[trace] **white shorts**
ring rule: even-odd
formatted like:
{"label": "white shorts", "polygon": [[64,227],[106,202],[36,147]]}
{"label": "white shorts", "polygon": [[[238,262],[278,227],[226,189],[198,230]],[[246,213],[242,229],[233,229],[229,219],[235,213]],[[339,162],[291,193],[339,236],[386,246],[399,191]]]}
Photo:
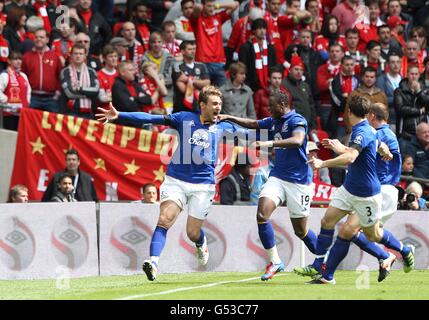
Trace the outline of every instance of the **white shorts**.
{"label": "white shorts", "polygon": [[330,204],[330,206],[346,211],[353,212],[353,211],[358,215],[360,223],[362,227],[369,227],[375,224],[379,220],[381,219],[381,209],[382,197],[381,193],[370,197],[358,197],[351,194],[342,186],[336,190],[333,195]]}
{"label": "white shorts", "polygon": [[398,199],[398,190],[395,186],[391,185],[381,185],[382,202],[381,213],[381,222],[386,223],[388,219],[390,219],[395,212],[397,211]]}
{"label": "white shorts", "polygon": [[310,213],[310,206],[313,194],[313,189],[311,184],[307,185],[293,183],[282,180],[272,176],[269,177],[258,198],[266,197],[272,199],[277,207],[286,200],[290,218],[299,218],[308,217]]}
{"label": "white shorts", "polygon": [[215,192],[215,184],[193,184],[176,179],[166,175],[164,181],[160,187],[160,203],[169,200],[174,201],[182,210],[187,203],[188,207],[188,214],[193,217],[202,220],[206,218],[210,210]]}

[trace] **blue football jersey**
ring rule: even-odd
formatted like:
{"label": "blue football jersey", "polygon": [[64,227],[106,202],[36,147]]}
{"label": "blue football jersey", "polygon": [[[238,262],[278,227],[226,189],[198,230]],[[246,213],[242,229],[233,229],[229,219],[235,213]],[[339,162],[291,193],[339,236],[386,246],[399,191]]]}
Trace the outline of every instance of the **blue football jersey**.
{"label": "blue football jersey", "polygon": [[378,176],[381,184],[384,185],[388,184],[391,185],[396,185],[400,179],[402,162],[401,157],[398,141],[395,134],[393,133],[388,124],[385,124],[376,129],[376,135],[379,142],[384,142],[388,146],[390,151],[393,155],[393,159],[390,161],[383,161],[378,153],[377,155],[376,162],[376,167]]}
{"label": "blue football jersey", "polygon": [[200,114],[191,112],[179,112],[167,116],[167,123],[176,129],[179,135],[179,144],[173,155],[166,174],[171,177],[187,182],[197,184],[215,184],[214,171],[218,155],[218,147],[220,139],[227,133],[235,133],[238,131],[248,131],[231,123],[226,121],[212,124],[205,124],[201,122]]}
{"label": "blue football jersey", "polygon": [[367,120],[365,120],[352,127],[352,132],[349,143],[349,146],[354,146],[361,151],[359,155],[353,163],[348,166],[348,170],[343,186],[344,184],[345,189],[353,195],[360,197],[369,197],[380,193],[380,183],[376,169],[377,144],[378,144],[375,132],[375,129],[370,126]]}
{"label": "blue football jersey", "polygon": [[275,155],[274,168],[271,170],[270,175],[282,180],[293,183],[304,184],[309,184],[312,180],[312,173],[311,168],[307,163],[308,160],[306,152],[307,144],[307,135],[308,127],[307,122],[304,117],[297,113],[293,110],[283,116],[279,120],[268,117],[258,121],[259,129],[269,129],[269,138],[275,140],[282,140],[292,137],[294,132],[298,131],[302,131],[305,135],[304,143],[299,148],[275,148]]}

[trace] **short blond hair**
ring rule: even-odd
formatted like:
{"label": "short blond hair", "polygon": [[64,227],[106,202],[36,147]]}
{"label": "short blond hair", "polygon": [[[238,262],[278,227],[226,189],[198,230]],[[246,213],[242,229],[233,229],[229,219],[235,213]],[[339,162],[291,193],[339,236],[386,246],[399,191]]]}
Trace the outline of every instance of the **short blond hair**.
{"label": "short blond hair", "polygon": [[221,100],[223,96],[221,91],[216,87],[212,85],[208,85],[204,87],[203,88],[200,93],[199,98],[199,104],[202,103],[207,103],[208,101],[208,97],[211,96],[217,96],[221,98]]}

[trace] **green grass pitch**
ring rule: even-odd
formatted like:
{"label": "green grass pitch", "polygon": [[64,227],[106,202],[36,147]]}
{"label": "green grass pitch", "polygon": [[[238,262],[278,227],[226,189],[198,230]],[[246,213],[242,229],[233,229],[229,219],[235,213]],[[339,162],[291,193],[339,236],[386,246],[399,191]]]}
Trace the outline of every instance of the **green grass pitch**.
{"label": "green grass pitch", "polygon": [[94,277],[88,278],[70,279],[69,288],[64,290],[65,285],[62,281],[63,289],[57,289],[57,280],[0,280],[0,299],[67,299],[80,300],[107,299],[180,300],[245,300],[250,299],[263,300],[268,299],[291,300],[343,299],[347,300],[356,299],[381,300],[386,299],[429,299],[429,270],[420,270],[405,274],[401,271],[393,271],[387,279],[381,283],[377,283],[377,272],[371,272],[367,274],[358,273],[353,271],[338,271],[336,275],[337,285],[308,285],[304,283],[310,278],[304,278],[289,272],[284,272],[264,283],[259,279],[260,273],[207,272],[203,273],[171,274],[162,274],[153,282],[147,281],[145,275],[130,276]]}
{"label": "green grass pitch", "polygon": [[0,299],[65,299],[82,300],[101,299],[186,300],[246,300],[250,299],[259,300],[271,299],[286,300],[342,299],[346,300],[357,299],[379,300],[388,299],[429,299],[429,270],[416,270],[410,273],[406,274],[401,271],[393,271],[387,279],[381,283],[377,282],[377,271],[364,274],[353,271],[337,271],[336,276],[337,285],[308,285],[304,283],[310,278],[304,278],[289,272],[284,272],[264,283],[259,279],[260,273],[203,272],[199,273],[175,274],[160,274],[154,282],[149,282],[144,275],[80,278],[70,279],[69,289],[57,289],[57,280],[0,280]]}

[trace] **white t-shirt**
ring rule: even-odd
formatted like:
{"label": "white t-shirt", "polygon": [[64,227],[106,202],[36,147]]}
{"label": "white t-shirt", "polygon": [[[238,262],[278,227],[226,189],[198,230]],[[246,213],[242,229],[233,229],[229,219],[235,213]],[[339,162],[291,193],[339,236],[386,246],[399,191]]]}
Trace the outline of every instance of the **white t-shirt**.
{"label": "white t-shirt", "polygon": [[388,79],[391,83],[393,87],[393,89],[395,89],[399,87],[399,84],[402,79],[401,75],[398,74],[396,77],[392,77],[390,73],[387,73],[387,77]]}

